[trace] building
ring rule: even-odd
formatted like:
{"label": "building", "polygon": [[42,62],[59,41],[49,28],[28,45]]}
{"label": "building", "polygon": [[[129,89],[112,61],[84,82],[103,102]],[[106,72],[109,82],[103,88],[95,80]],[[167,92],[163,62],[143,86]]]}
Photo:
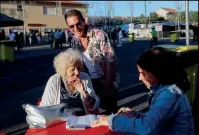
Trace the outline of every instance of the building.
{"label": "building", "polygon": [[175,16],[177,12],[175,9],[167,8],[158,8],[155,12],[157,13],[158,17],[162,17],[166,20],[172,17],[176,17]]}
{"label": "building", "polygon": [[[61,29],[65,29],[67,28],[66,23],[64,19],[64,15],[68,10],[73,9],[77,9],[81,11],[86,18],[87,14],[87,4],[82,2],[68,1],[63,1],[59,2],[53,1],[36,0],[34,1],[25,1],[25,4],[20,1],[1,1],[0,6],[0,12],[4,14],[17,19],[24,20],[24,25],[26,32],[29,32],[29,30],[37,30],[41,32],[43,34],[48,31],[57,29],[57,28]],[[18,26],[20,27],[5,27],[5,32],[8,34],[9,29],[12,29],[23,32],[23,26]],[[24,11],[23,9],[24,6]]]}

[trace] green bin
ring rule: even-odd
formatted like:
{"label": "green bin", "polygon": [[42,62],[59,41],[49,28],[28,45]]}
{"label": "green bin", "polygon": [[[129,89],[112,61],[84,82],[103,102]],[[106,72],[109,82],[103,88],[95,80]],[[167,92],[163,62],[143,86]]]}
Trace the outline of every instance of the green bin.
{"label": "green bin", "polygon": [[128,36],[128,40],[129,42],[133,42],[134,40],[134,33],[129,33]]}
{"label": "green bin", "polygon": [[172,31],[171,30],[170,35],[171,42],[177,42],[179,39],[180,32],[176,31]]}
{"label": "green bin", "polygon": [[15,42],[14,41],[4,40],[2,41],[0,41],[0,58],[2,61],[6,61],[7,60],[13,62],[14,60],[14,54]]}
{"label": "green bin", "polygon": [[175,53],[177,57],[178,57],[184,68],[188,76],[188,78],[190,85],[190,89],[186,94],[190,101],[191,105],[193,105],[193,103],[196,97],[199,93],[196,93],[198,82],[197,77],[198,79],[198,65],[199,61],[198,60],[199,54],[198,47],[197,45],[187,46],[169,45],[158,45],[164,48],[166,48]]}

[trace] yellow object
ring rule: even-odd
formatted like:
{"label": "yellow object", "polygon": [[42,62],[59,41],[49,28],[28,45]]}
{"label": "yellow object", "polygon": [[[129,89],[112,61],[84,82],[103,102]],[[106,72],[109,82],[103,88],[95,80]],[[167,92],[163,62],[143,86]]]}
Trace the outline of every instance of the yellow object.
{"label": "yellow object", "polygon": [[153,37],[151,31],[149,35],[150,39],[154,38]]}
{"label": "yellow object", "polygon": [[171,31],[170,34],[171,32],[170,36],[171,42],[175,42],[179,40],[179,34],[181,34],[177,31]]}
{"label": "yellow object", "polygon": [[14,42],[10,41],[6,41],[4,42],[0,42],[0,59],[4,61],[7,60],[13,62],[14,60]]}
{"label": "yellow object", "polygon": [[[196,64],[199,64],[199,63],[196,63],[194,65],[190,66],[187,68],[185,70],[187,74],[189,83],[190,83],[190,89],[186,94],[188,98],[190,101],[191,105],[193,105],[194,100],[196,96],[197,79],[198,71],[198,65]],[[198,51],[198,45],[186,46],[170,45],[158,45],[160,46],[174,52],[179,53],[185,53],[189,51],[194,51],[192,50]],[[199,59],[197,58],[191,58],[194,59]]]}
{"label": "yellow object", "polygon": [[172,51],[179,52],[177,53],[185,52],[191,50],[198,50],[198,45],[185,46],[173,45],[165,45],[167,46],[163,45],[158,45],[164,48],[166,48]]}
{"label": "yellow object", "polygon": [[134,33],[129,33],[128,36],[128,41],[133,42],[134,40]]}
{"label": "yellow object", "polygon": [[197,88],[196,87],[197,83],[196,85],[197,79],[196,81],[197,77],[198,71],[197,65],[194,65],[185,69],[187,73],[189,82],[190,84],[190,88],[189,92],[188,90],[186,94],[189,99],[191,104],[193,105],[194,100],[196,95],[196,90]]}

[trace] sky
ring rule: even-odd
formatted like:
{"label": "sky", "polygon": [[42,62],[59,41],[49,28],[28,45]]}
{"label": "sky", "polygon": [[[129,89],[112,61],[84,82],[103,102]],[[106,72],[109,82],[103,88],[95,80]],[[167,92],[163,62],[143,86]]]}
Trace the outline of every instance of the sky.
{"label": "sky", "polygon": [[[135,16],[139,16],[142,14],[146,15],[145,14],[145,10],[144,1],[108,1],[111,2],[112,2],[112,16],[131,16],[131,15]],[[107,1],[87,1],[90,6],[88,9],[88,16],[104,16],[108,14],[107,12],[108,10],[108,3]],[[160,7],[171,8],[176,9],[177,7],[177,2],[175,1],[146,1],[146,6],[147,16],[148,16],[150,12],[155,12],[156,9]],[[189,10],[198,11],[198,1],[189,1]],[[182,11],[185,10],[185,4],[182,3],[182,1],[180,1],[182,6],[180,6],[182,9]],[[130,10],[131,9],[133,10]]]}

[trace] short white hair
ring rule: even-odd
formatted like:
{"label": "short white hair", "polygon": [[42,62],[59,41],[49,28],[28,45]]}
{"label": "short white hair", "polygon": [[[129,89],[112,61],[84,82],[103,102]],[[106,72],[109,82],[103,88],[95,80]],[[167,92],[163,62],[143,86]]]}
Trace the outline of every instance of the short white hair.
{"label": "short white hair", "polygon": [[55,55],[54,62],[53,61],[55,70],[60,76],[65,77],[66,75],[66,71],[69,67],[74,66],[78,66],[82,68],[83,66],[81,54],[78,50],[68,49],[66,51],[59,53],[56,57]]}

